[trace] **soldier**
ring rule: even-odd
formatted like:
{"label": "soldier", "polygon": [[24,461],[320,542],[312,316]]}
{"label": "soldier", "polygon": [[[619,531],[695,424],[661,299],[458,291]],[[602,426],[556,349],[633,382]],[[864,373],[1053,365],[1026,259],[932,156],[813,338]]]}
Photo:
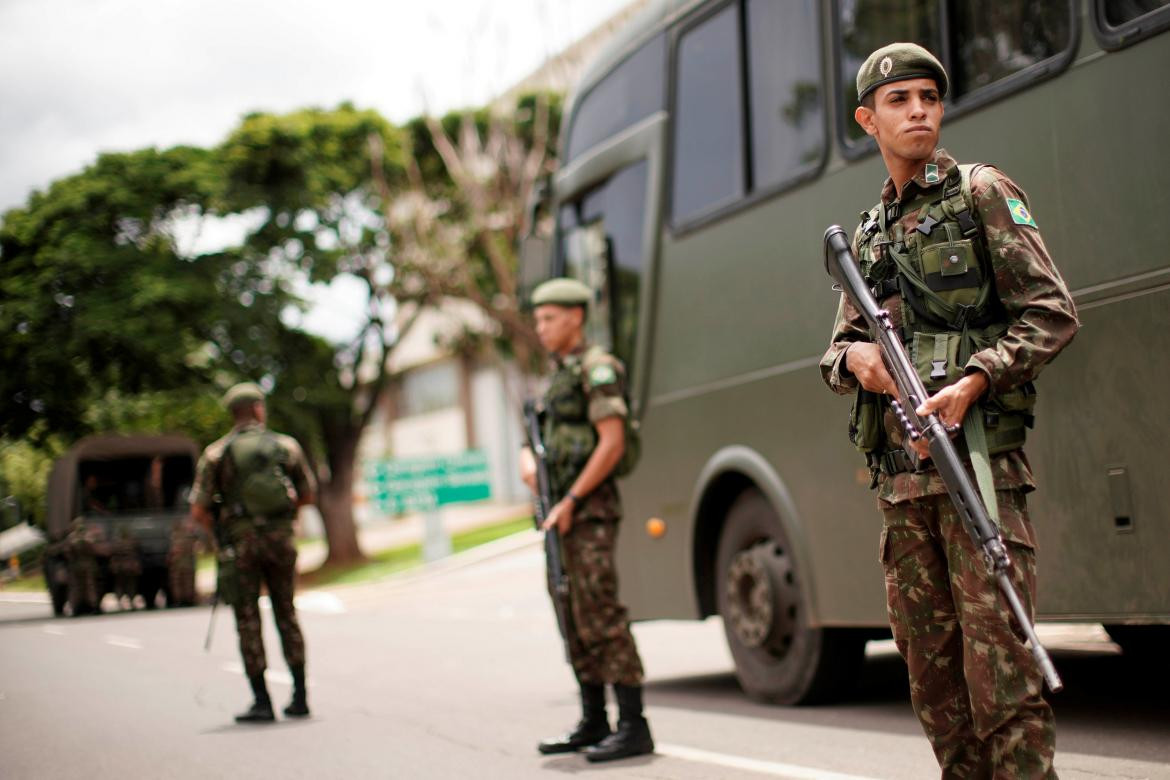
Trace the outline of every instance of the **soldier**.
{"label": "soldier", "polygon": [[[583,331],[590,289],[571,279],[555,279],[538,286],[533,295],[537,335],[556,366],[544,402],[544,434],[553,502],[544,529],[556,528],[561,536],[565,572],[569,579],[572,635],[568,637],[572,666],[580,687],[583,717],[572,732],[538,744],[542,755],[583,750],[589,761],[598,762],[651,753],[654,747],[642,705],[643,668],[629,627],[626,608],[618,602],[614,553],[621,511],[620,500],[613,473],[625,450],[625,419],[629,413],[624,392],[624,367],[616,358],[585,342]],[[611,732],[605,706],[605,684],[612,684],[619,709],[618,729]],[[535,465],[530,450],[522,455],[524,479],[535,492]]]}
{"label": "soldier", "polygon": [[173,523],[168,556],[169,604],[173,606],[193,606],[198,598],[195,589],[195,551],[196,535],[187,521]]}
{"label": "soldier", "polygon": [[[983,498],[998,522],[1012,558],[1014,585],[1031,612],[1035,593],[1035,537],[1024,498],[1035,486],[1022,446],[1036,396],[1031,380],[1071,339],[1079,326],[1074,305],[1027,207],[1027,197],[1004,173],[989,165],[959,166],[937,143],[949,78],[939,61],[921,46],[898,42],[873,52],[858,71],[856,120],[876,141],[889,174],[877,206],[864,215],[853,242],[863,271],[882,307],[889,311],[932,396],[917,411],[920,416],[937,412],[945,425],[965,425],[975,443],[958,439],[960,450],[990,461],[996,495]],[[843,295],[829,348],[820,364],[824,380],[838,393],[858,392],[850,433],[855,444],[867,455],[883,516],[880,557],[885,573],[889,618],[896,643],[908,666],[912,703],[946,777],[1053,777],[1054,719],[1042,693],[1042,678],[948,496],[936,469],[914,471],[904,446],[928,457],[924,444],[905,441],[888,399],[897,391],[860,314]]]}
{"label": "soldier", "polygon": [[131,535],[129,528],[123,526],[118,529],[115,541],[111,544],[110,555],[110,571],[114,581],[114,592],[119,604],[119,608],[124,608],[123,599],[127,600],[130,609],[136,609],[135,598],[138,591],[138,584],[142,571],[142,565],[138,544]]}
{"label": "soldier", "polygon": [[97,558],[97,545],[100,540],[100,529],[88,526],[82,518],[78,517],[74,521],[71,529],[64,542],[69,576],[68,599],[74,616],[90,613],[101,613],[98,584],[99,568]]}
{"label": "soldier", "polygon": [[293,603],[297,553],[293,540],[293,524],[299,507],[312,502],[316,486],[300,445],[290,437],[267,431],[264,393],[256,384],[244,383],[229,388],[222,401],[233,417],[234,425],[230,433],[209,445],[201,456],[190,498],[192,517],[215,538],[220,550],[222,567],[230,560],[234,575],[229,589],[235,591],[229,599],[235,614],[241,654],[254,697],[252,707],[235,717],[237,722],[272,722],[275,716],[263,676],[266,666],[258,602],[262,582],[267,588],[285,656],[294,682],[293,696],[283,713],[291,718],[308,716],[304,643]]}

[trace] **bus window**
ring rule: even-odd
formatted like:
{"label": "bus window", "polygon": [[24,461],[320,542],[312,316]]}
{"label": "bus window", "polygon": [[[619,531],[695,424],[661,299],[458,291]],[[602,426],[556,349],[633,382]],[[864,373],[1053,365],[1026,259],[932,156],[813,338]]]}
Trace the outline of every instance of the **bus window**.
{"label": "bus window", "polygon": [[735,201],[745,194],[743,111],[743,91],[741,87],[740,41],[738,4],[732,4],[683,33],[677,49],[676,104],[674,114],[672,201],[673,222],[677,224]]}
{"label": "bus window", "polygon": [[748,0],[746,7],[751,128],[751,174],[753,190],[767,189],[790,181],[819,164],[825,151],[824,110],[820,64],[818,2],[807,0],[780,4],[767,0]]}
{"label": "bus window", "polygon": [[[947,102],[965,106],[968,97],[991,85],[1063,54],[1071,54],[1073,22],[1069,0],[972,0],[962,3],[939,3],[932,0],[912,0],[894,12],[884,0],[838,0],[839,66],[842,139],[855,154],[874,146],[858,142],[865,134],[852,118],[857,106],[855,76],[863,60],[874,50],[894,41],[911,41],[923,45],[937,55],[946,68],[951,81]],[[947,10],[945,27],[941,10],[944,4]]]}
{"label": "bus window", "polygon": [[1170,6],[1170,0],[1101,0],[1104,21],[1110,26],[1119,27],[1140,17],[1152,13],[1158,9]]}
{"label": "bus window", "polygon": [[567,142],[564,163],[569,162],[594,145],[664,107],[665,93],[665,35],[658,35],[643,45],[593,87],[584,97],[574,111]]}
{"label": "bus window", "polygon": [[856,89],[856,74],[867,56],[876,49],[896,41],[917,43],[936,53],[941,50],[941,40],[937,0],[913,0],[893,6],[880,0],[838,0],[838,14],[839,54],[841,87],[842,129],[847,143],[865,138],[865,133],[852,118],[858,105]]}
{"label": "bus window", "polygon": [[1033,0],[1029,2],[1004,2],[1000,0],[971,0],[950,5],[952,53],[949,74],[954,95],[961,97],[1065,51],[1071,43],[1072,23],[1067,0]]}
{"label": "bus window", "polygon": [[1114,50],[1127,46],[1170,28],[1170,0],[1093,0],[1094,33],[1103,48]]}
{"label": "bus window", "polygon": [[560,248],[563,275],[580,279],[596,291],[597,297],[591,310],[588,334],[591,341],[613,351],[626,365],[628,379],[632,382],[642,271],[645,265],[644,234],[647,163],[642,161],[622,169],[578,201],[575,208],[562,209],[558,222],[561,235]]}

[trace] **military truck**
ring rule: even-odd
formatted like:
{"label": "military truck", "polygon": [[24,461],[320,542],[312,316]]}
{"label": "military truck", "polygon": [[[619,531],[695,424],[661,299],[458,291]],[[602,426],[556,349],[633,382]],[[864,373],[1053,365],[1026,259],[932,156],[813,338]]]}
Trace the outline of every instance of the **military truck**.
{"label": "military truck", "polygon": [[95,546],[98,558],[97,599],[113,589],[113,579],[109,567],[109,543],[127,533],[136,541],[143,568],[137,587],[148,608],[155,608],[160,592],[166,595],[168,606],[174,604],[169,594],[168,559],[172,527],[188,516],[188,497],[199,452],[196,442],[184,436],[105,434],[83,438],[53,464],[48,481],[46,527],[49,542],[44,563],[44,572],[55,615],[64,615],[69,583],[65,541],[76,520],[81,519],[99,542]]}

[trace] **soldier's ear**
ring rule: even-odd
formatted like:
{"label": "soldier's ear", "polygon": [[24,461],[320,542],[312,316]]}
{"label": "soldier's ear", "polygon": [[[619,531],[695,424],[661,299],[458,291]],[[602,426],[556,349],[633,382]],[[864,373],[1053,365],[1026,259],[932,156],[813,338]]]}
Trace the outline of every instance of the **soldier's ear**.
{"label": "soldier's ear", "polygon": [[875,119],[874,110],[863,105],[856,108],[854,114],[854,118],[858,125],[870,136],[876,137],[877,131]]}

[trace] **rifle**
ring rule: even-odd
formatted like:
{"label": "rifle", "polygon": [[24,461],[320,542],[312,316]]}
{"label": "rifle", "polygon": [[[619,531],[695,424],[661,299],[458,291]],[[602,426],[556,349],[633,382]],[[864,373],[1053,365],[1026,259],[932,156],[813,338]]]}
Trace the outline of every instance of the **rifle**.
{"label": "rifle", "polygon": [[[825,267],[847,297],[859,310],[877,339],[883,359],[897,387],[898,399],[891,401],[892,409],[912,442],[925,437],[929,446],[930,456],[965,527],[977,548],[981,549],[990,574],[994,577],[1014,617],[1030,644],[1033,658],[1052,692],[1059,692],[1064,686],[1047,652],[1041,643],[1010,579],[1011,563],[998,528],[991,518],[947,430],[936,413],[921,419],[916,411],[928,394],[893,325],[888,311],[881,309],[864,279],[845,232],[840,226],[832,225],[825,233]],[[911,452],[911,459],[918,469],[918,462]]]}
{"label": "rifle", "polygon": [[[570,656],[569,641],[571,626],[569,598],[569,581],[563,567],[559,530],[555,527],[544,531],[544,544],[547,566],[547,577],[549,590],[552,597],[558,626],[565,645],[566,657]],[[540,431],[539,417],[534,400],[524,402],[523,412],[529,445],[536,459],[537,494],[534,509],[535,526],[539,531],[548,516],[551,507],[550,484],[545,450]]]}
{"label": "rifle", "polygon": [[210,650],[214,629],[216,612],[219,602],[219,591],[218,586],[213,596],[212,605],[208,628],[205,640],[204,647],[205,653]]}

